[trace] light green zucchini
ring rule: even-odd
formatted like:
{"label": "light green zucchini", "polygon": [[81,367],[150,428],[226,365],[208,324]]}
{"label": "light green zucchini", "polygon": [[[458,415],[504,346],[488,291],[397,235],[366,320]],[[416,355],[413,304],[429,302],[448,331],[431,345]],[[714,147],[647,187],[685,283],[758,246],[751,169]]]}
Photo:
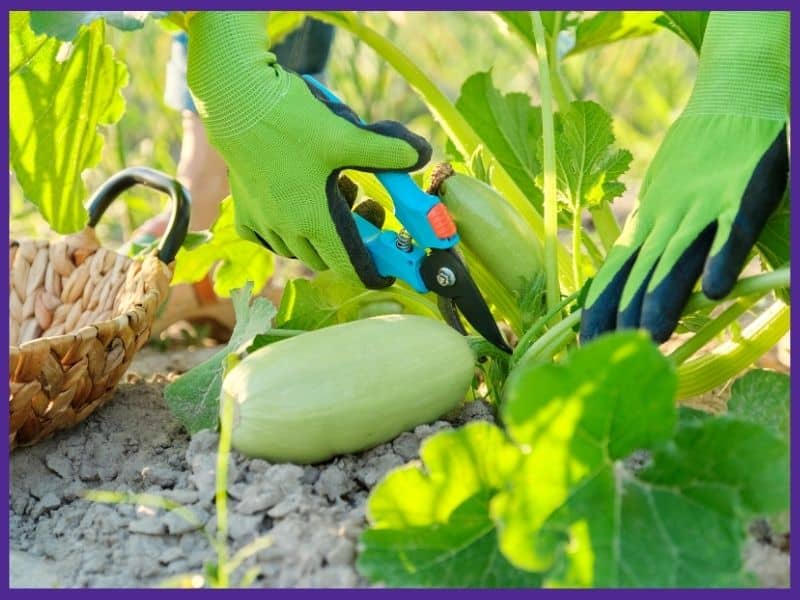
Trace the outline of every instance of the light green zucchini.
{"label": "light green zucchini", "polygon": [[317,463],[339,455],[371,448],[421,424],[431,422],[459,405],[464,398],[474,374],[474,356],[465,338],[440,321],[414,315],[385,315],[320,329],[269,345],[246,357],[229,371],[223,380],[221,406],[230,398],[235,403],[231,446],[242,454],[275,462]]}
{"label": "light green zucchini", "polygon": [[492,275],[510,291],[520,296],[524,295],[531,283],[544,273],[543,253],[542,244],[526,222],[504,198],[488,185],[465,174],[455,173],[451,167],[445,163],[437,168],[432,189],[440,198],[447,208],[455,223],[462,241]]}

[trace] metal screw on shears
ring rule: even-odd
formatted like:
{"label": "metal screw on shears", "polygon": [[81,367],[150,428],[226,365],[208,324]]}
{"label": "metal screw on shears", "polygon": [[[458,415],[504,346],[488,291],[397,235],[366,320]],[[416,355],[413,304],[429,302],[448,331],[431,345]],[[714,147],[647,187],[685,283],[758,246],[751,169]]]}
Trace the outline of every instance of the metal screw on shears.
{"label": "metal screw on shears", "polygon": [[446,267],[442,267],[437,271],[436,279],[438,284],[444,287],[448,287],[454,285],[456,282],[456,277],[452,270]]}
{"label": "metal screw on shears", "polygon": [[396,243],[396,247],[400,250],[404,252],[410,252],[412,249],[412,238],[409,232],[404,228],[398,232]]}

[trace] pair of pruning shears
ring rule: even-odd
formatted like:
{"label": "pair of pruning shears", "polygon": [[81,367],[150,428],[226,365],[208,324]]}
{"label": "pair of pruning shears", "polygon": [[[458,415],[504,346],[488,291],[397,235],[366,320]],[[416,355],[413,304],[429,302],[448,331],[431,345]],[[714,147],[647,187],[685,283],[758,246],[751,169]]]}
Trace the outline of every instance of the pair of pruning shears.
{"label": "pair of pruning shears", "polygon": [[[403,280],[419,293],[435,292],[439,297],[439,308],[447,322],[463,334],[465,330],[459,316],[459,311],[480,335],[504,352],[512,352],[500,332],[487,304],[456,250],[459,237],[456,227],[445,206],[437,197],[426,193],[417,185],[408,173],[395,171],[375,173],[377,178],[390,195],[395,208],[395,215],[403,228],[400,232],[380,229],[358,214],[353,213],[361,239],[370,253],[380,275]],[[331,102],[343,103],[336,95],[311,76],[303,75],[304,79],[316,88]]]}

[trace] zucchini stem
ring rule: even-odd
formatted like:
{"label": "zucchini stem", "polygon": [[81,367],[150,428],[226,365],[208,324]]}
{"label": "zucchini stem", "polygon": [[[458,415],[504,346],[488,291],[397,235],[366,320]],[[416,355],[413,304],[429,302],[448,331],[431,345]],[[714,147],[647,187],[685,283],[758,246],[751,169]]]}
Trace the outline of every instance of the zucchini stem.
{"label": "zucchini stem", "polygon": [[597,232],[604,247],[607,253],[615,243],[621,232],[620,226],[614,214],[609,202],[603,200],[600,205],[590,208],[590,212]]}
{"label": "zucchini stem", "polygon": [[[559,285],[557,252],[558,244],[558,216],[553,109],[552,104],[552,93],[546,44],[546,37],[540,13],[532,10],[531,15],[539,69],[543,142],[543,158],[544,234],[544,254],[546,273],[546,294],[548,310],[553,310],[559,303],[561,296]],[[577,290],[579,286],[576,280],[573,284]]]}
{"label": "zucchini stem", "polygon": [[761,297],[756,295],[740,298],[715,318],[703,326],[688,340],[673,351],[669,356],[677,365],[682,364],[753,306]]}
{"label": "zucchini stem", "polygon": [[753,364],[784,336],[790,329],[790,308],[777,300],[743,331],[741,340],[737,342],[727,342],[708,354],[686,362],[678,368],[678,381],[677,400],[685,399],[705,393],[723,384]]}

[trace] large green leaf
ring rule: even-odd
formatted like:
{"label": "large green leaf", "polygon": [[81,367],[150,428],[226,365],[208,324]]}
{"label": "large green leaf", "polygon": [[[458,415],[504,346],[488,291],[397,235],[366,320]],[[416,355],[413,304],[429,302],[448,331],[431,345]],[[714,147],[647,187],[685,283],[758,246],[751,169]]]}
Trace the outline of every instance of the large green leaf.
{"label": "large green leaf", "polygon": [[[741,561],[747,526],[754,516],[781,514],[788,505],[788,442],[757,421],[699,414],[678,416],[675,403],[676,375],[673,366],[642,331],[606,335],[573,352],[564,363],[517,368],[508,380],[501,409],[507,433],[492,424],[477,423],[429,437],[420,451],[421,462],[393,470],[379,483],[368,500],[369,529],[363,534],[358,569],[371,580],[393,586],[457,586],[634,587],[737,586],[753,583]],[[650,449],[650,462],[632,461],[631,456],[638,450]]]}
{"label": "large green leaf", "polygon": [[420,455],[425,467],[410,465],[393,471],[375,488],[368,502],[368,516],[373,526],[361,536],[363,550],[356,564],[360,572],[375,582],[398,587],[538,587],[542,579],[538,575],[521,571],[511,566],[499,551],[495,526],[489,515],[489,499],[519,462],[522,453],[506,440],[501,430],[493,424],[475,422],[457,431],[443,432],[423,442]]}
{"label": "large green leaf", "polygon": [[35,203],[52,228],[61,233],[75,232],[85,225],[88,216],[83,205],[89,193],[81,178],[82,173],[99,162],[104,142],[98,130],[99,126],[113,124],[121,118],[126,106],[120,90],[127,84],[128,74],[125,65],[115,59],[113,49],[104,42],[104,26],[101,21],[83,28],[70,47],[63,45],[57,40],[33,33],[29,25],[29,13],[13,11],[10,15],[10,72],[9,77],[10,119],[10,161],[15,174],[27,199]]}
{"label": "large green leaf", "polygon": [[571,56],[590,49],[627,39],[635,38],[650,35],[659,29],[654,21],[663,14],[659,11],[600,11],[595,15],[580,21],[577,26],[575,34],[575,44],[566,56]]}
{"label": "large green leaf", "polygon": [[699,55],[709,14],[709,11],[664,11],[664,14],[656,20],[656,23],[672,31],[687,42]]}
{"label": "large green leaf", "polygon": [[727,404],[729,414],[737,418],[762,425],[784,438],[789,439],[790,411],[790,379],[788,375],[756,368],[734,382],[731,391],[731,396]]}
{"label": "large green leaf", "polygon": [[493,85],[492,75],[490,71],[475,73],[463,83],[456,107],[469,122],[490,151],[528,198],[537,206],[542,207],[542,194],[535,181],[541,172],[541,165],[537,157],[537,148],[540,144],[541,135],[541,112],[539,108],[531,105],[530,97],[522,93],[501,94]]}
{"label": "large green leaf", "polygon": [[225,359],[245,342],[270,329],[272,320],[276,312],[274,307],[266,298],[259,296],[251,298],[252,282],[240,289],[234,290],[231,296],[236,318],[236,324],[226,347],[204,362],[184,374],[165,388],[164,398],[169,408],[191,434],[203,429],[215,428],[218,423],[220,394],[223,377]]}
{"label": "large green leaf", "polygon": [[141,29],[148,17],[159,18],[166,16],[167,12],[151,11],[31,11],[31,27],[35,33],[52,36],[64,41],[72,41],[82,25],[88,25],[101,19],[113,27],[126,31]]}
{"label": "large green leaf", "polygon": [[232,290],[243,287],[247,282],[252,282],[255,290],[261,290],[274,271],[273,254],[261,246],[242,238],[236,233],[233,202],[229,196],[221,203],[220,212],[210,231],[210,236],[205,242],[188,249],[185,244],[177,254],[175,271],[172,284],[193,283],[201,280],[209,273],[213,273],[214,291],[219,296],[229,296]]}
{"label": "large green leaf", "polygon": [[624,193],[625,186],[618,178],[626,172],[632,159],[630,151],[613,148],[615,140],[610,115],[597,103],[589,101],[576,101],[564,112],[556,114],[555,124],[558,188],[572,208],[599,206],[604,201],[610,201]]}
{"label": "large green leaf", "polygon": [[[694,587],[739,586],[748,582],[741,559],[748,521],[754,516],[782,511],[788,504],[787,443],[760,425],[727,418],[682,421],[677,431],[674,404],[676,377],[670,364],[646,337],[636,332],[603,337],[574,353],[565,364],[535,367],[518,374],[506,387],[505,421],[512,439],[529,450],[510,484],[492,500],[491,512],[500,525],[501,548],[515,566],[545,573],[545,585],[604,587]],[[636,474],[626,469],[621,460],[641,448],[652,450],[652,464]]]}

